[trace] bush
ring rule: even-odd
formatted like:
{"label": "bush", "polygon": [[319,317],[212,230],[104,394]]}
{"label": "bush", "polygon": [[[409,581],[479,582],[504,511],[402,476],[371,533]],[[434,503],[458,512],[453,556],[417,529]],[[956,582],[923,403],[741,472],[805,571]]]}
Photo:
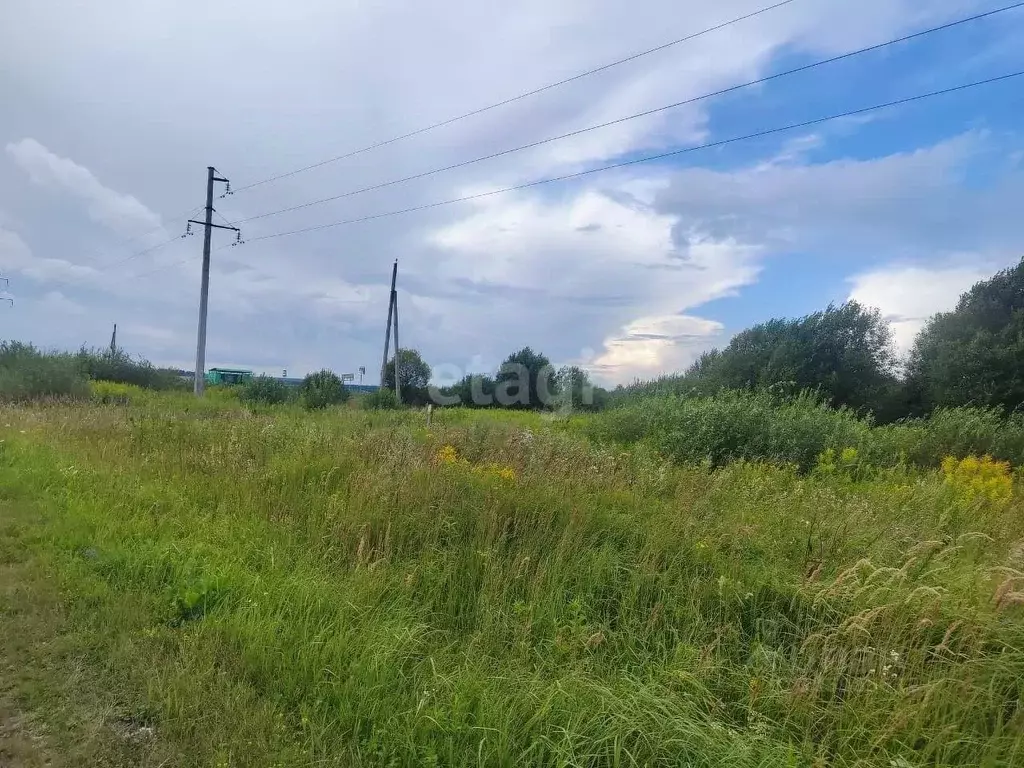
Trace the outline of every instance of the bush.
{"label": "bush", "polygon": [[66,354],[41,352],[31,345],[14,342],[0,342],[0,401],[11,402],[26,402],[52,398],[86,399],[90,394],[88,381],[78,368],[74,358]]}
{"label": "bush", "polygon": [[919,466],[937,467],[945,457],[990,456],[998,460],[1009,462],[1015,466],[1024,466],[1024,414],[1017,413],[1007,417],[997,408],[961,407],[937,410],[929,417],[878,428],[872,431],[872,453],[881,461],[900,459]]}
{"label": "bush", "polygon": [[1024,467],[1024,413],[1005,417],[998,409],[960,408],[936,411],[931,417],[878,427],[845,409],[833,410],[809,393],[784,401],[765,393],[724,392],[710,397],[649,397],[609,411],[586,424],[585,429],[595,438],[625,443],[646,442],[667,456],[681,462],[708,461],[717,466],[739,459],[797,464],[803,471],[814,467],[821,456],[837,455],[854,448],[860,465],[888,468],[903,464],[937,469],[946,457],[987,456]]}
{"label": "bush", "polygon": [[393,390],[385,388],[381,388],[366,395],[361,399],[360,404],[364,409],[371,410],[388,410],[398,408],[397,398]]}
{"label": "bush", "polygon": [[248,404],[257,404],[274,405],[286,403],[293,399],[294,391],[285,383],[265,375],[261,375],[243,384],[240,389],[238,395],[241,402]]}
{"label": "bush", "polygon": [[819,456],[828,448],[840,449],[863,444],[871,426],[846,409],[833,410],[808,393],[782,402],[766,393],[727,392],[716,396],[687,398],[675,397],[650,398],[611,411],[593,421],[589,427],[594,436],[629,443],[645,440],[666,456],[682,462],[708,462],[718,467],[734,460],[757,460],[796,464],[804,471],[813,468]]}
{"label": "bush", "polygon": [[306,376],[301,386],[301,397],[303,405],[308,409],[322,409],[332,405],[344,403],[349,397],[349,393],[340,377],[331,371],[325,369]]}
{"label": "bush", "polygon": [[94,380],[122,383],[155,390],[188,389],[188,383],[182,380],[175,370],[158,368],[142,358],[134,359],[122,350],[90,350],[84,347],[74,356],[82,373]]}

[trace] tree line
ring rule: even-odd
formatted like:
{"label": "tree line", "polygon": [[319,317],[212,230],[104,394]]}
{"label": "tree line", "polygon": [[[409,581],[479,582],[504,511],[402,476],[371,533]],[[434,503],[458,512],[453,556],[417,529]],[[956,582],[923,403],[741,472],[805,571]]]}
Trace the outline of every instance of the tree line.
{"label": "tree line", "polygon": [[726,347],[705,353],[685,373],[618,389],[613,396],[620,400],[656,394],[708,395],[727,390],[774,391],[784,395],[814,390],[832,407],[845,407],[863,414],[871,412],[880,423],[927,415],[937,409],[967,405],[1013,412],[1024,402],[1024,261],[974,285],[951,311],[932,316],[918,335],[907,360],[899,360],[888,323],[878,311],[852,301],[798,318],[769,320],[737,334]]}
{"label": "tree line", "polygon": [[[431,368],[415,349],[398,350],[403,403],[542,409],[569,407],[578,410],[597,410],[653,395],[709,396],[728,391],[772,392],[784,398],[811,391],[832,407],[846,408],[884,423],[927,415],[937,409],[972,405],[1012,412],[1024,402],[1024,260],[971,287],[953,310],[932,316],[918,335],[907,360],[899,359],[889,324],[879,311],[851,301],[798,318],[775,318],[738,333],[725,347],[706,352],[684,372],[608,390],[594,385],[586,371],[578,366],[553,367],[546,355],[527,346],[508,356],[495,374],[472,374],[446,387],[431,386]],[[385,389],[394,390],[394,361],[392,357],[383,382]]]}

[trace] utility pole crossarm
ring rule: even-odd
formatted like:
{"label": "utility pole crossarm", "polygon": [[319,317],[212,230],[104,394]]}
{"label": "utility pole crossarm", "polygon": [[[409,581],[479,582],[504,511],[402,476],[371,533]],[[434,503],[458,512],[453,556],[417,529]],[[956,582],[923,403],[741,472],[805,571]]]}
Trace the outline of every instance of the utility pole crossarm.
{"label": "utility pole crossarm", "polygon": [[239,227],[220,225],[212,223],[206,224],[208,223],[204,221],[200,221],[189,219],[187,223],[193,223],[199,225],[228,230],[240,232]]}

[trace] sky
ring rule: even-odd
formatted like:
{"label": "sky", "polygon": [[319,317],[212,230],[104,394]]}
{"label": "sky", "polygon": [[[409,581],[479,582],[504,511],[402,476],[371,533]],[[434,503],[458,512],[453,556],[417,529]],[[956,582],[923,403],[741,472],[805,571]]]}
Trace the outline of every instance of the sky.
{"label": "sky", "polygon": [[[851,299],[881,310],[904,352],[929,315],[952,308],[963,290],[1024,257],[1024,77],[751,139],[718,142],[1024,70],[1024,8],[500,157],[276,215],[265,214],[441,168],[714,92],[1009,4],[1009,0],[798,0],[682,43],[460,121],[265,184],[254,184],[466,113],[759,10],[770,0],[520,0],[441,0],[426,5],[387,0],[306,0],[302,3],[144,0],[6,0],[0,47],[0,266],[13,306],[0,305],[0,336],[51,348],[107,345],[115,322],[120,347],[159,364],[194,367],[203,233],[180,237],[204,204],[207,165],[230,180],[234,194],[214,198],[215,223],[241,222],[242,245],[226,230],[214,230],[207,363],[294,375],[325,368],[378,380],[392,261],[399,260],[400,342],[421,351],[439,383],[496,368],[507,355],[528,344],[558,364],[580,364],[607,386],[679,370],[741,329],[776,316],[794,317]],[[679,150],[670,157],[447,205],[437,203]],[[366,217],[371,219],[296,234],[272,235]]]}

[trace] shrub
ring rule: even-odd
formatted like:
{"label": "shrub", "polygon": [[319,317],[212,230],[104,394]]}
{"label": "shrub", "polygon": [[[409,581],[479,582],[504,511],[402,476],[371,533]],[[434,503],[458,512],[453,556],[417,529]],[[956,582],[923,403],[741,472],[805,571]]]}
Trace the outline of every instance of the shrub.
{"label": "shrub", "polygon": [[903,460],[918,466],[936,467],[947,455],[959,458],[975,455],[989,455],[998,460],[1009,462],[1016,466],[1024,466],[1024,414],[1017,413],[1007,417],[998,409],[962,407],[936,410],[930,417],[912,420],[872,430],[872,452],[876,461]]}
{"label": "shrub", "polygon": [[274,405],[286,403],[292,399],[294,394],[292,389],[285,383],[264,374],[243,384],[238,395],[241,402],[249,404],[257,404]]}
{"label": "shrub", "polygon": [[82,373],[94,380],[130,384],[144,388],[158,390],[187,389],[188,385],[174,370],[158,368],[144,358],[134,359],[122,350],[90,350],[83,347],[74,357]]}
{"label": "shrub", "polygon": [[90,392],[87,379],[79,370],[73,358],[66,354],[41,352],[33,346],[16,342],[0,342],[0,401],[13,402],[25,402],[53,398],[85,399],[89,397]]}
{"label": "shrub", "polygon": [[331,371],[325,369],[306,376],[301,386],[301,397],[303,405],[308,409],[322,409],[329,406],[343,403],[348,399],[349,393],[340,377]]}
{"label": "shrub", "polygon": [[806,471],[814,467],[820,455],[830,448],[837,450],[863,444],[871,426],[848,410],[830,408],[811,395],[804,394],[783,402],[765,393],[726,392],[716,396],[687,398],[675,397],[650,398],[609,412],[593,421],[590,429],[596,436],[629,443],[644,440],[669,457],[682,462],[707,462],[719,466],[735,460],[759,460],[794,464]]}
{"label": "shrub", "polygon": [[367,394],[361,399],[360,404],[364,409],[371,410],[388,410],[397,408],[398,406],[396,395],[392,389],[381,388],[373,392]]}

